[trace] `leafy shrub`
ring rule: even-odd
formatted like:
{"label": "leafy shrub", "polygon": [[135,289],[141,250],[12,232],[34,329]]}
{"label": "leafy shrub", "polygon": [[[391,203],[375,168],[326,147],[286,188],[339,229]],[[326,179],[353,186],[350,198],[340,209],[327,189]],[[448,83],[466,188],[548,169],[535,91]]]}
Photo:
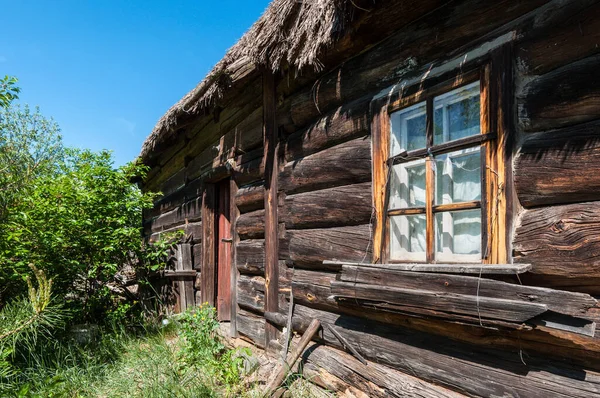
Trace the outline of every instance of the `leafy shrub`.
{"label": "leafy shrub", "polygon": [[232,350],[226,348],[221,337],[218,333],[219,325],[215,308],[205,303],[198,308],[189,310],[183,313],[178,320],[180,327],[179,335],[182,340],[181,356],[182,362],[188,366],[197,365],[205,370],[209,370],[216,379],[225,386],[237,385],[240,381],[244,363],[244,358],[252,355],[248,349],[242,348]]}

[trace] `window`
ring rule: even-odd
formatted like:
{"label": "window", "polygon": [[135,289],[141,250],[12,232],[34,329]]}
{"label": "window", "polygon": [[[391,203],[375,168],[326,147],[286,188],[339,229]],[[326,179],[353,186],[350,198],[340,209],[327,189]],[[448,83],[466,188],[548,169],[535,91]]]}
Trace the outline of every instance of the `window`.
{"label": "window", "polygon": [[374,241],[380,240],[380,252],[374,256],[389,262],[426,262],[451,263],[506,262],[506,228],[505,224],[506,202],[505,186],[506,182],[504,125],[496,120],[500,106],[491,107],[491,101],[496,104],[501,93],[496,93],[496,99],[490,96],[490,65],[485,65],[465,73],[457,73],[452,79],[435,81],[418,87],[380,105],[379,115],[374,118],[373,130],[374,192],[378,218]]}

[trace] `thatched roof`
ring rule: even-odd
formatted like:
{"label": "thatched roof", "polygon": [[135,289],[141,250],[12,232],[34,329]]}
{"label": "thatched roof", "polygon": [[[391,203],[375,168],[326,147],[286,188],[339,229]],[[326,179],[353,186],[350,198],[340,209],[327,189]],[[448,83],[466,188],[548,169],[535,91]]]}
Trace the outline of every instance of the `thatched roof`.
{"label": "thatched roof", "polygon": [[323,67],[318,58],[322,51],[333,44],[343,31],[346,24],[351,17],[353,6],[352,0],[273,0],[263,14],[233,47],[229,49],[223,58],[201,82],[178,102],[159,120],[154,129],[144,142],[140,156],[144,160],[162,143],[175,134],[182,118],[200,114],[215,103],[232,84],[231,74],[243,75],[249,68],[264,67],[275,72],[287,66],[298,71],[308,68],[319,70]]}

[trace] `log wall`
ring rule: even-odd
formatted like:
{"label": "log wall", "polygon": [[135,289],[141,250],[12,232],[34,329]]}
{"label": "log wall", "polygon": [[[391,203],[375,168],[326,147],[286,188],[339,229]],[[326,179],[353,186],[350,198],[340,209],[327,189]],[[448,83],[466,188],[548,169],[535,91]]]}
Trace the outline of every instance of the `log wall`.
{"label": "log wall", "polygon": [[[368,2],[370,12],[357,15],[356,48],[348,37],[322,57],[326,70],[289,80],[285,75],[278,81],[276,118],[279,130],[278,208],[279,310],[274,314],[264,307],[269,284],[265,276],[265,226],[262,92],[258,82],[250,82],[240,99],[232,99],[219,113],[220,122],[202,119],[185,133],[186,143],[174,143],[154,169],[149,187],[160,187],[164,194],[145,215],[145,232],[155,238],[182,227],[191,238],[195,269],[200,269],[202,241],[201,198],[204,183],[230,174],[238,187],[234,201],[239,214],[235,223],[237,334],[263,348],[280,344],[265,335],[266,322],[283,331],[291,292],[295,303],[293,327],[300,332],[314,317],[331,326],[371,363],[366,367],[353,357],[340,352],[345,346],[325,327],[318,340],[323,345],[305,353],[306,373],[324,388],[349,389],[371,396],[508,396],[535,397],[592,396],[600,393],[600,339],[545,327],[483,327],[454,320],[397,313],[361,302],[335,300],[331,285],[339,276],[339,265],[323,265],[323,260],[370,262],[373,250],[372,112],[371,101],[394,90],[402,96],[403,84],[446,74],[448,63],[460,68],[465,58],[477,58],[507,43],[512,47],[513,109],[508,109],[508,138],[511,143],[513,178],[507,185],[513,224],[509,227],[512,261],[532,264],[532,271],[517,277],[503,278],[508,282],[600,295],[600,210],[600,141],[600,35],[600,2],[589,0],[539,0],[526,2],[469,0],[454,2],[428,0],[398,7]],[[362,24],[376,17],[388,22],[380,33],[366,33]],[[577,316],[600,321],[600,308],[587,306]],[[370,284],[392,283],[372,275]],[[456,283],[442,277],[434,283]],[[409,288],[417,289],[421,280]]]}

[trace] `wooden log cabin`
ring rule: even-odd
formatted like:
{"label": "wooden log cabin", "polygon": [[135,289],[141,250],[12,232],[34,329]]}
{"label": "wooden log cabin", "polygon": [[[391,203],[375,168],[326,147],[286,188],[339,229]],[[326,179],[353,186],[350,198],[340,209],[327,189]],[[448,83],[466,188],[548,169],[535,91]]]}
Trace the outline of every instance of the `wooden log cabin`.
{"label": "wooden log cabin", "polygon": [[304,371],[311,381],[325,388],[358,396],[485,397],[588,397],[600,395],[600,335],[595,326],[600,317],[600,137],[600,1],[579,0],[459,0],[383,1],[361,0],[276,0],[199,85],[165,114],[143,145],[140,157],[151,169],[142,188],[162,192],[153,209],[144,213],[145,235],[152,240],[173,230],[185,230],[174,269],[165,274],[177,295],[176,311],[207,302],[217,307],[219,319],[230,324],[230,333],[276,353],[283,348],[288,325],[301,333],[315,317],[323,326],[315,345],[304,354]]}

